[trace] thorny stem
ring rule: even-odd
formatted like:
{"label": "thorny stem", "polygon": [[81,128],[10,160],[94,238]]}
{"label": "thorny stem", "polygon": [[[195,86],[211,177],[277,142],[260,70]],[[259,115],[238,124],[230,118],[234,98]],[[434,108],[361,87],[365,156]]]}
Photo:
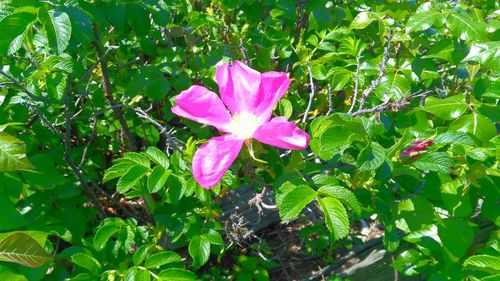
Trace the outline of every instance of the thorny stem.
{"label": "thorny stem", "polygon": [[359,83],[359,75],[360,67],[361,51],[360,51],[356,58],[357,63],[356,64],[355,83],[354,93],[353,96],[351,106],[348,112],[350,114],[351,114],[355,106],[357,100]]}
{"label": "thorny stem", "polygon": [[175,143],[177,142],[183,144],[181,141],[174,137],[172,135],[167,129],[167,128],[162,125],[147,114],[144,110],[140,108],[136,108],[135,111],[136,115],[141,118],[147,120],[153,124],[158,130],[160,135],[164,135],[166,139],[166,144],[165,151],[168,155],[168,151],[171,147],[174,151],[181,151],[180,147]]}
{"label": "thorny stem", "polygon": [[391,102],[387,101],[383,103],[372,108],[368,109],[359,110],[351,114],[353,116],[358,116],[363,114],[367,114],[377,112],[382,112],[387,110],[396,111],[397,111],[401,109],[405,106],[409,104],[409,102],[417,98],[421,97],[423,98],[427,96],[431,93],[433,92],[433,90],[429,90],[424,92],[415,94],[394,102]]}
{"label": "thorny stem", "polygon": [[314,83],[312,73],[311,66],[309,61],[307,61],[308,75],[309,73],[310,83],[310,91],[308,103],[305,111],[303,116],[302,123],[305,123],[307,120],[307,116],[312,104],[312,103],[315,93]]}
{"label": "thorny stem", "polygon": [[94,46],[98,55],[102,74],[103,83],[102,85],[104,93],[104,96],[110,105],[113,109],[115,115],[119,122],[121,126],[122,131],[127,141],[128,148],[132,150],[136,150],[135,140],[133,136],[130,131],[122,112],[120,108],[115,108],[116,103],[114,98],[112,94],[111,85],[105,54],[102,49],[99,42],[100,38],[98,31],[96,26],[94,26],[94,35],[95,37]]}
{"label": "thorny stem", "polygon": [[332,102],[332,91],[331,84],[328,84],[328,111],[326,112],[326,116],[329,116],[331,113],[333,109]]}
{"label": "thorny stem", "polygon": [[388,27],[387,32],[388,32],[387,39],[387,44],[385,49],[384,50],[384,56],[382,60],[378,75],[376,79],[377,80],[372,81],[370,87],[369,87],[363,92],[361,97],[359,106],[358,111],[362,111],[367,98],[374,89],[380,84],[385,72],[386,65],[388,61],[390,56],[390,52],[392,35],[392,32]]}

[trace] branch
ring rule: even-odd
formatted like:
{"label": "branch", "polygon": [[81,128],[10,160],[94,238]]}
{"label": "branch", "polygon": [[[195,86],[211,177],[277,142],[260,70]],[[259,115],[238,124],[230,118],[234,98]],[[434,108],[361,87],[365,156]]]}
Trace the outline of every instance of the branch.
{"label": "branch", "polygon": [[158,129],[159,133],[160,134],[164,135],[166,139],[166,145],[165,150],[168,154],[168,150],[171,148],[175,151],[179,151],[181,150],[177,143],[183,144],[181,141],[176,138],[172,136],[171,132],[167,130],[168,129],[155,120],[150,116],[142,109],[140,108],[136,108],[135,111],[137,116],[150,122]]}
{"label": "branch", "polygon": [[306,122],[308,113],[311,107],[313,98],[314,98],[315,92],[314,84],[311,67],[309,61],[307,61],[308,75],[309,73],[310,83],[310,91],[308,104],[305,111],[303,116],[302,123],[304,123]]}
{"label": "branch", "polygon": [[96,50],[98,57],[102,59],[99,60],[100,64],[102,73],[103,85],[104,96],[112,108],[114,113],[120,124],[122,128],[122,131],[125,136],[127,140],[128,146],[129,149],[134,150],[136,149],[135,140],[133,136],[130,131],[122,112],[120,108],[115,108],[116,103],[114,98],[112,94],[111,86],[105,54],[102,49],[99,42],[100,37],[96,26],[94,26],[94,33],[95,37],[94,46]]}
{"label": "branch", "polygon": [[392,33],[390,29],[388,27],[387,43],[386,47],[384,50],[384,56],[382,60],[378,75],[376,79],[377,80],[372,81],[370,87],[367,88],[362,94],[358,111],[362,111],[367,98],[374,89],[380,84],[385,71],[386,65],[389,59],[390,55],[391,41],[392,37]]}
{"label": "branch", "polygon": [[356,64],[355,83],[354,94],[352,100],[351,106],[348,112],[350,114],[351,114],[355,106],[357,100],[359,83],[359,76],[360,66],[361,50],[356,58]]}
{"label": "branch", "polygon": [[429,94],[433,92],[433,90],[429,90],[424,92],[414,94],[400,100],[393,102],[386,101],[381,104],[369,109],[367,109],[359,110],[351,114],[352,116],[356,116],[364,114],[368,114],[378,112],[383,112],[388,110],[393,111],[398,111],[405,107],[407,105],[413,100],[420,97],[425,97],[429,95]]}
{"label": "branch", "polygon": [[248,56],[248,54],[246,48],[244,46],[243,41],[240,37],[239,46],[240,52],[242,53],[246,64],[250,67],[252,66],[252,63]]}
{"label": "branch", "polygon": [[331,84],[328,84],[328,111],[326,112],[326,116],[329,116],[331,113],[333,109],[332,102],[332,91]]}
{"label": "branch", "polygon": [[31,99],[42,102],[49,102],[49,100],[43,97],[38,96],[34,94],[25,87],[22,83],[0,69],[0,74],[8,79],[15,85],[18,87],[30,97]]}

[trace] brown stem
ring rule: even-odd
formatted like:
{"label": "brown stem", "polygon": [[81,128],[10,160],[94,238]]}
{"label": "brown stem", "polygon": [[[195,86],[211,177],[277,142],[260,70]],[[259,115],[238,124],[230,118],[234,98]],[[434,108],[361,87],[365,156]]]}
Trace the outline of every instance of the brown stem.
{"label": "brown stem", "polygon": [[107,60],[101,46],[99,41],[100,37],[96,26],[94,26],[94,33],[95,37],[94,46],[96,50],[98,56],[101,68],[103,82],[103,86],[104,96],[107,101],[112,108],[115,115],[119,122],[121,126],[122,132],[127,142],[127,146],[129,150],[136,150],[135,139],[131,133],[129,128],[123,115],[122,109],[116,106],[116,102],[112,94],[112,90],[109,75],[107,64]]}

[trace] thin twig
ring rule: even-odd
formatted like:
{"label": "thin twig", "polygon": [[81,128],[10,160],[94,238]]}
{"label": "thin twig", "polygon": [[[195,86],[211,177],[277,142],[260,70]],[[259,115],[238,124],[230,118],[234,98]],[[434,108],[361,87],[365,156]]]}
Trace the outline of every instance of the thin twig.
{"label": "thin twig", "polygon": [[308,103],[305,111],[303,116],[302,123],[305,123],[307,120],[308,113],[311,107],[313,99],[315,94],[315,90],[313,78],[312,73],[311,66],[309,61],[307,61],[307,67],[310,80],[310,91]]}
{"label": "thin twig", "polygon": [[355,85],[354,92],[350,109],[349,109],[348,113],[351,114],[355,106],[357,100],[359,85],[359,75],[360,67],[361,51],[360,51],[356,58],[356,66],[355,81]]}
{"label": "thin twig", "polygon": [[244,47],[243,40],[244,39],[240,38],[239,45],[240,52],[242,53],[246,64],[251,67],[252,65],[252,63],[248,56],[248,54],[246,48]]}
{"label": "thin twig", "polygon": [[101,62],[109,52],[109,51],[113,49],[111,47],[107,47],[109,48],[100,56],[99,57],[94,64],[92,64],[77,82],[73,85],[73,89],[77,89],[81,84],[92,72]]}
{"label": "thin twig", "polygon": [[19,81],[13,77],[6,73],[2,70],[0,68],[0,74],[8,79],[15,85],[18,87],[24,92],[32,99],[38,101],[45,102],[49,102],[49,100],[43,97],[38,96],[34,94],[30,91]]}
{"label": "thin twig", "polygon": [[393,111],[397,111],[403,108],[407,105],[413,100],[420,97],[425,97],[429,95],[429,94],[433,92],[433,90],[429,90],[424,92],[414,94],[400,100],[393,102],[386,101],[372,108],[368,109],[359,110],[351,114],[352,116],[356,116],[378,112],[383,112],[388,110]]}
{"label": "thin twig", "polygon": [[331,113],[333,109],[332,100],[332,89],[331,84],[328,84],[328,99],[327,97],[328,105],[328,111],[326,112],[326,116],[329,116]]}
{"label": "thin twig", "polygon": [[373,81],[371,82],[370,87],[367,88],[362,94],[358,110],[359,111],[363,110],[366,100],[372,91],[380,84],[382,79],[384,75],[385,69],[390,56],[391,41],[392,37],[392,33],[390,29],[388,27],[387,32],[388,30],[387,40],[387,44],[384,50],[384,56],[383,56],[381,64],[377,78]]}
{"label": "thin twig", "polygon": [[158,129],[159,133],[160,134],[164,135],[166,139],[166,146],[164,150],[168,154],[169,149],[171,148],[175,151],[179,151],[181,150],[179,146],[176,144],[178,143],[182,144],[182,142],[176,138],[172,136],[171,131],[168,131],[167,128],[155,120],[150,116],[142,109],[140,108],[136,108],[135,111],[137,116],[150,122]]}
{"label": "thin twig", "polygon": [[110,105],[113,109],[115,115],[119,122],[121,126],[122,132],[127,140],[127,144],[129,149],[134,150],[136,149],[135,140],[127,124],[122,112],[120,108],[115,108],[116,103],[114,98],[112,94],[111,84],[108,71],[107,62],[105,55],[99,43],[100,37],[96,26],[94,26],[94,33],[95,37],[94,46],[96,50],[97,54],[100,59],[100,63],[102,75],[103,82],[102,87],[103,85],[104,96]]}

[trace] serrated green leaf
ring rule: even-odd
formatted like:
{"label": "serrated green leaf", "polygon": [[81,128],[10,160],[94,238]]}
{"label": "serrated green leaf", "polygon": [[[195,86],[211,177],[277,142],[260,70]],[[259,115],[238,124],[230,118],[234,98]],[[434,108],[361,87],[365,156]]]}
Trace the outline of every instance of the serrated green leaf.
{"label": "serrated green leaf", "polygon": [[440,11],[430,8],[428,9],[422,10],[415,14],[411,16],[408,20],[406,24],[406,32],[408,33],[416,31],[421,31],[425,30],[429,28],[437,22],[438,22],[444,17]]}
{"label": "serrated green leaf", "polygon": [[279,102],[278,106],[281,116],[282,116],[287,119],[288,119],[291,117],[293,110],[293,109],[292,105],[290,101],[286,99],[281,99]]}
{"label": "serrated green leaf", "polygon": [[463,266],[467,268],[476,269],[490,270],[498,272],[500,271],[500,257],[496,256],[486,255],[475,255],[468,258],[464,261]]}
{"label": "serrated green leaf", "polygon": [[434,140],[436,144],[442,145],[455,144],[457,143],[469,145],[474,145],[474,140],[466,133],[453,131],[449,131],[438,135]]}
{"label": "serrated green leaf", "polygon": [[24,170],[31,170],[35,168],[26,157],[26,146],[24,142],[5,132],[0,132],[0,172],[4,172]]}
{"label": "serrated green leaf", "polygon": [[159,165],[165,169],[166,170],[169,168],[170,162],[167,156],[164,152],[159,149],[155,147],[147,147],[149,148],[145,151],[147,157],[151,159],[155,164]]}
{"label": "serrated green leaf", "polygon": [[95,258],[83,253],[77,253],[71,256],[71,261],[75,264],[81,267],[86,269],[93,274],[96,275],[101,271],[101,264]]}
{"label": "serrated green leaf", "polygon": [[372,12],[360,12],[360,13],[356,15],[356,16],[351,23],[349,28],[352,29],[363,29],[365,28],[374,21],[378,18],[374,16]]}
{"label": "serrated green leaf", "polygon": [[45,251],[42,246],[27,234],[18,232],[11,235],[7,237],[0,241],[0,261],[3,261],[16,263],[33,268],[41,266],[48,262],[52,260],[52,256]]}
{"label": "serrated green leaf", "polygon": [[41,16],[41,19],[47,32],[49,43],[52,49],[53,49],[59,54],[63,53],[67,47],[69,43],[71,36],[72,28],[70,18],[67,13],[57,10],[49,10]]}
{"label": "serrated green leaf", "polygon": [[117,191],[121,193],[125,193],[126,192],[135,186],[144,175],[148,172],[148,168],[147,168],[143,166],[136,165],[136,166],[131,167],[124,175],[119,178],[117,185]]}
{"label": "serrated green leaf", "polygon": [[7,55],[9,49],[13,40],[24,32],[30,24],[34,21],[36,17],[32,13],[24,12],[18,12],[5,17],[0,23],[0,29],[2,33],[0,37],[0,55]]}
{"label": "serrated green leaf", "polygon": [[475,231],[472,224],[466,221],[461,220],[453,218],[448,218],[442,220],[440,224],[438,224],[438,233],[439,237],[442,242],[444,249],[444,251],[453,262],[457,262],[461,258],[465,256],[467,252],[469,247],[472,243],[475,235]]}
{"label": "serrated green leaf", "polygon": [[135,163],[148,168],[150,167],[150,162],[149,158],[144,155],[140,153],[134,152],[128,152],[124,154],[123,158],[124,160],[128,160]]}
{"label": "serrated green leaf", "polygon": [[359,153],[357,161],[358,169],[362,171],[366,171],[373,170],[377,169],[384,162],[385,158],[385,152],[384,148],[377,143],[374,142],[369,144]]}
{"label": "serrated green leaf", "polygon": [[224,242],[222,237],[220,233],[213,229],[210,229],[208,233],[201,235],[203,236],[212,244],[222,246],[224,245]]}
{"label": "serrated green leaf", "polygon": [[336,186],[326,185],[327,186],[322,186],[318,191],[319,194],[329,196],[335,198],[339,200],[344,204],[348,205],[352,210],[358,214],[361,212],[361,208],[359,202],[353,192],[345,188],[340,186]]}
{"label": "serrated green leaf", "polygon": [[464,115],[452,122],[449,126],[449,131],[458,131],[471,134],[478,138],[481,142],[487,142],[496,135],[496,128],[493,122],[486,117],[480,114],[474,113],[475,114]]}
{"label": "serrated green leaf", "polygon": [[349,233],[349,222],[346,210],[341,203],[337,199],[330,197],[326,197],[322,198],[318,198],[319,204],[324,214],[325,220],[327,227],[332,234],[335,239],[338,240],[346,237]]}
{"label": "serrated green leaf", "polygon": [[316,197],[317,193],[313,189],[306,185],[302,185],[296,186],[291,185],[285,186],[285,185],[279,188],[284,190],[282,194],[276,196],[276,201],[281,219],[284,220],[289,220],[294,218],[300,214],[304,207],[308,204]]}
{"label": "serrated green leaf", "polygon": [[182,260],[181,256],[176,253],[172,251],[163,251],[154,254],[148,257],[145,262],[144,267],[149,269],[159,267],[166,264],[174,263],[178,263],[182,261]]}
{"label": "serrated green leaf", "polygon": [[425,105],[422,109],[435,115],[444,120],[450,120],[455,119],[459,117],[466,111],[468,107],[465,101],[465,97],[462,95],[457,95],[449,97],[443,99],[439,99],[434,97],[427,97],[425,101]]}
{"label": "serrated green leaf", "polygon": [[188,250],[190,255],[193,259],[193,266],[197,267],[201,266],[207,262],[210,254],[210,243],[208,239],[203,236],[197,235],[193,237],[192,238],[189,244]]}
{"label": "serrated green leaf", "polygon": [[434,171],[444,173],[448,173],[450,168],[453,167],[454,163],[453,160],[448,153],[444,152],[427,152],[416,159],[413,165],[419,169],[426,171]]}
{"label": "serrated green leaf", "polygon": [[136,165],[134,163],[130,162],[126,161],[128,162],[120,162],[114,165],[105,171],[102,182],[104,183],[115,178],[121,177],[123,175],[131,168]]}
{"label": "serrated green leaf", "polygon": [[102,250],[106,245],[106,244],[112,236],[120,230],[120,227],[114,224],[105,224],[103,225],[98,227],[98,228],[94,237],[94,248],[97,250]]}
{"label": "serrated green leaf", "polygon": [[132,258],[134,265],[138,266],[142,264],[146,258],[147,255],[149,251],[152,247],[151,245],[142,245],[142,246],[138,248],[136,252],[133,254]]}
{"label": "serrated green leaf", "polygon": [[152,171],[148,178],[147,183],[148,188],[149,192],[153,193],[157,192],[163,188],[168,178],[171,173],[171,170],[166,170],[161,166],[156,166]]}

